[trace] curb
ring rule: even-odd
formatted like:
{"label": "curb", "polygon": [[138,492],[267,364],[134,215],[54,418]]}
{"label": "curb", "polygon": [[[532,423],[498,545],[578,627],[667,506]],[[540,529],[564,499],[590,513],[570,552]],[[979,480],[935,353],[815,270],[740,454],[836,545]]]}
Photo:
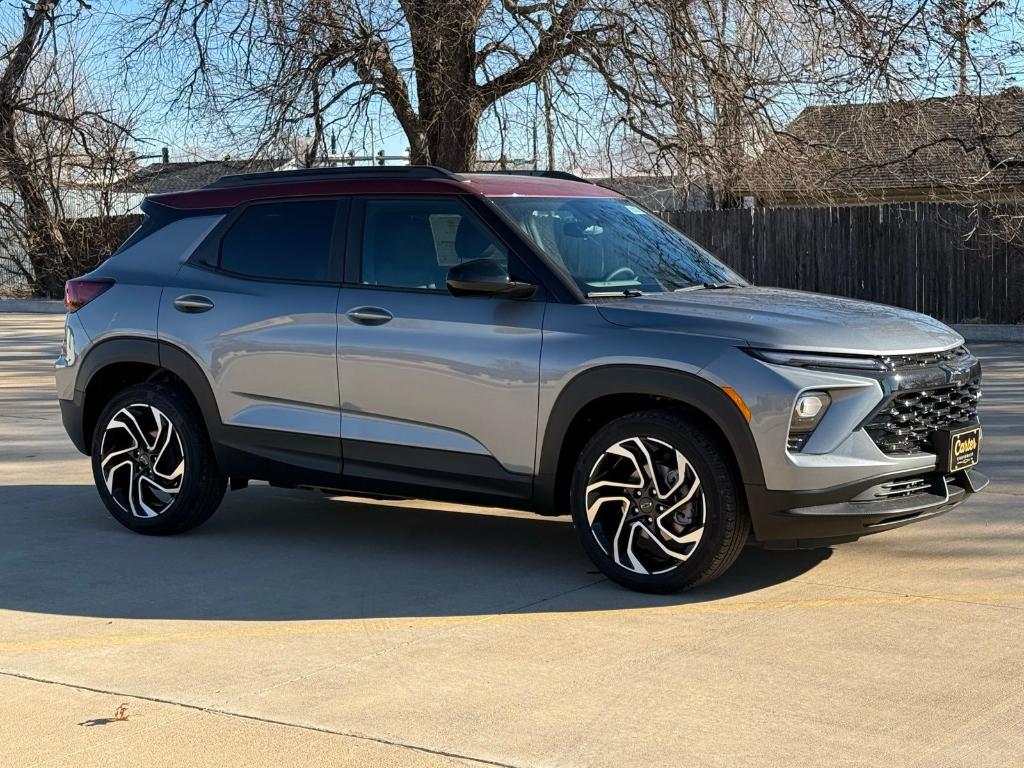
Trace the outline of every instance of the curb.
{"label": "curb", "polygon": [[958,324],[950,326],[964,337],[966,342],[1013,342],[1024,343],[1024,324]]}
{"label": "curb", "polygon": [[24,300],[14,299],[0,299],[0,313],[27,313],[50,314],[64,314],[66,310],[62,301],[58,300],[26,299]]}

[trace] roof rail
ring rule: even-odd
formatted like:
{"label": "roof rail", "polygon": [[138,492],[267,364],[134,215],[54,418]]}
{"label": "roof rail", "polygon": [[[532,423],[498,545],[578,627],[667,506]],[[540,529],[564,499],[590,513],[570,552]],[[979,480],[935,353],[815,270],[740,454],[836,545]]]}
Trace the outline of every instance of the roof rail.
{"label": "roof rail", "polygon": [[[573,181],[590,184],[595,184],[590,180],[564,171],[550,170],[495,170],[493,171],[479,171],[474,173],[486,174],[515,175],[540,177]],[[472,173],[464,175],[474,175]]]}
{"label": "roof rail", "polygon": [[459,181],[464,180],[458,175],[440,167],[425,165],[410,165],[406,166],[351,166],[306,168],[290,170],[234,174],[224,175],[204,188],[229,188],[264,184],[270,182],[279,182],[360,179],[403,178],[423,179],[441,178]]}

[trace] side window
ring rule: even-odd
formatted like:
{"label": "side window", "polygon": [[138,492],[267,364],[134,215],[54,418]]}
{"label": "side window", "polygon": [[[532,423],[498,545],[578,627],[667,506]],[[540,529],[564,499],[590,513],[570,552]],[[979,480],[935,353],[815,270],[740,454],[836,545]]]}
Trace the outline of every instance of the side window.
{"label": "side window", "polygon": [[[328,281],[335,277],[332,273],[332,245],[339,202],[335,200],[302,201],[255,204],[248,207],[234,223],[221,241],[220,268],[237,274],[261,278],[304,281]],[[343,202],[341,211],[348,207]]]}
{"label": "side window", "polygon": [[444,289],[448,268],[464,261],[482,258],[495,259],[507,270],[508,254],[506,249],[462,202],[456,199],[367,199],[362,238],[362,284],[404,288]]}

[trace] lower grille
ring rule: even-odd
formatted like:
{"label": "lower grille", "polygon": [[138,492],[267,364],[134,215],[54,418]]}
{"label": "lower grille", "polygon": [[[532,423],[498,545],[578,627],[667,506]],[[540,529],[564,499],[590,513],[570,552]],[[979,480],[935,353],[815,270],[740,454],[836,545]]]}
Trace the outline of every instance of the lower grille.
{"label": "lower grille", "polygon": [[912,453],[932,450],[930,443],[931,433],[938,429],[975,421],[977,417],[977,405],[981,395],[979,381],[973,381],[963,385],[897,393],[884,403],[866,425],[865,430],[880,449],[887,454]]}
{"label": "lower grille", "polygon": [[792,452],[800,452],[812,433],[801,433],[795,435],[791,434],[788,436],[787,443],[787,449]]}
{"label": "lower grille", "polygon": [[897,498],[912,495],[929,489],[932,484],[926,477],[913,477],[887,482],[875,487],[873,495],[876,498]]}

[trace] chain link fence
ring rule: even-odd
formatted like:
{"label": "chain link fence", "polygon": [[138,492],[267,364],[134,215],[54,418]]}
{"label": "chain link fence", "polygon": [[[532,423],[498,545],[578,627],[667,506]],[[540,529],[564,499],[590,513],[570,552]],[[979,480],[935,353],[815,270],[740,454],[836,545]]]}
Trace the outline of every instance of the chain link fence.
{"label": "chain link fence", "polygon": [[[131,192],[106,193],[102,195],[96,190],[85,188],[62,191],[59,207],[62,213],[60,225],[71,253],[70,263],[57,270],[88,271],[114,251],[141,220],[138,210],[143,194]],[[20,200],[12,191],[0,189],[0,298],[28,298],[33,296],[34,268],[24,248],[24,230]]]}
{"label": "chain link fence", "polygon": [[16,196],[9,190],[0,190],[0,298],[25,298],[31,295],[31,286],[32,274],[30,269],[26,269],[26,257],[18,233],[18,221],[20,217],[20,204]]}

